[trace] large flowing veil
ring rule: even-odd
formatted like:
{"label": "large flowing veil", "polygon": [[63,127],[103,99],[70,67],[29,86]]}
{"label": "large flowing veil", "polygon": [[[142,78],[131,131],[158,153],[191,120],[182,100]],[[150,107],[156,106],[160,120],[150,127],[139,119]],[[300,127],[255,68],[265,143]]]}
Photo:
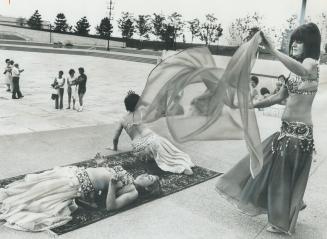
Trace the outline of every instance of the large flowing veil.
{"label": "large flowing veil", "polygon": [[250,168],[253,178],[260,172],[263,162],[263,156],[259,131],[255,114],[249,95],[250,88],[249,83],[250,74],[256,58],[256,54],[261,38],[258,32],[251,40],[241,45],[229,61],[225,69],[217,67],[214,59],[206,47],[189,48],[165,59],[152,70],[148,77],[146,85],[142,93],[139,105],[146,105],[144,119],[148,123],[165,116],[170,133],[178,143],[193,140],[223,140],[244,139],[250,154]]}

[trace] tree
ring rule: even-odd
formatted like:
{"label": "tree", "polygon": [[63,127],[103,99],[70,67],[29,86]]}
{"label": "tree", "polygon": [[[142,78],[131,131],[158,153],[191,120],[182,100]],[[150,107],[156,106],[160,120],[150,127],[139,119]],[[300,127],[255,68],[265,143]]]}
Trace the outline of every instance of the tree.
{"label": "tree", "polygon": [[165,46],[166,50],[170,49],[174,49],[175,37],[175,33],[176,31],[174,26],[166,23],[164,23],[161,32],[160,39],[164,41],[165,42]]}
{"label": "tree", "polygon": [[290,18],[287,19],[287,25],[283,31],[282,34],[281,48],[282,52],[288,54],[289,50],[289,46],[290,38],[291,34],[298,25],[297,15],[293,14]]}
{"label": "tree", "polygon": [[147,34],[151,31],[150,16],[151,15],[139,15],[137,20],[136,18],[136,23],[135,27],[141,39],[142,37],[148,39],[149,39],[149,35]]}
{"label": "tree", "polygon": [[67,32],[74,33],[74,30],[72,25],[68,25]]}
{"label": "tree", "polygon": [[102,37],[106,38],[106,39],[110,37],[113,31],[113,24],[112,26],[111,22],[108,17],[106,17],[102,19],[100,23],[101,24],[96,27],[97,34],[98,34]]}
{"label": "tree", "polygon": [[41,30],[42,28],[42,21],[41,16],[38,11],[39,10],[35,10],[34,14],[31,16],[27,22],[27,23],[32,29]]}
{"label": "tree", "polygon": [[89,30],[90,26],[90,25],[86,17],[87,16],[82,17],[76,24],[75,29],[75,33],[79,34],[77,35],[82,35],[87,36],[89,34],[90,28]]}
{"label": "tree", "polygon": [[248,40],[249,36],[250,34],[251,36],[251,29],[258,28],[258,29],[262,29],[262,16],[261,16],[256,12],[255,11],[253,15],[246,15],[245,17],[237,18],[235,20],[231,25],[229,28],[229,38],[228,40],[230,44],[235,45],[240,45]]}
{"label": "tree", "polygon": [[175,12],[168,16],[168,22],[167,24],[173,27],[174,33],[173,31],[174,42],[176,42],[176,38],[177,38],[182,35],[183,31],[184,23],[182,20],[182,15],[176,12]]}
{"label": "tree", "polygon": [[164,28],[164,23],[166,19],[164,15],[154,13],[153,15],[153,19],[152,17],[151,22],[153,26],[152,34],[157,37],[157,39],[161,38],[162,40],[162,35]]}
{"label": "tree", "polygon": [[133,35],[135,31],[134,21],[133,14],[128,12],[122,12],[122,16],[119,20],[118,18],[118,27],[120,30],[124,39],[128,39],[132,38]]}
{"label": "tree", "polygon": [[219,39],[222,35],[223,30],[220,23],[219,25],[217,22],[217,18],[213,15],[215,14],[207,14],[206,17],[206,21],[201,26],[200,35],[200,39],[205,42],[206,45],[210,45],[210,44],[215,42],[219,40]]}
{"label": "tree", "polygon": [[54,31],[57,32],[67,32],[67,30],[69,26],[68,26],[66,18],[64,14],[62,13],[58,13],[60,14],[57,14],[54,25],[55,25],[54,27]]}
{"label": "tree", "polygon": [[192,44],[194,39],[194,38],[199,36],[200,34],[200,22],[198,18],[196,18],[192,20],[187,22],[188,24],[188,28],[191,33],[192,37]]}

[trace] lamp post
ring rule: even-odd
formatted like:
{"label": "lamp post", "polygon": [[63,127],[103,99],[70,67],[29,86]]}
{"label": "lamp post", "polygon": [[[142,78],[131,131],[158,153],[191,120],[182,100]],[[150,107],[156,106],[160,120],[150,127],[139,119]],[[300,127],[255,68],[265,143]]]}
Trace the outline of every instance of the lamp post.
{"label": "lamp post", "polygon": [[51,35],[52,31],[52,26],[53,25],[49,24],[49,41],[51,45],[52,37],[52,33]]}
{"label": "lamp post", "polygon": [[110,51],[110,44],[111,28],[111,17],[113,8],[113,4],[112,0],[110,0],[109,5],[107,8],[109,12],[109,17],[108,15],[109,19],[108,33],[107,46],[107,51]]}
{"label": "lamp post", "polygon": [[304,24],[304,20],[305,16],[306,6],[307,0],[302,0],[302,4],[300,17],[299,21],[300,25]]}

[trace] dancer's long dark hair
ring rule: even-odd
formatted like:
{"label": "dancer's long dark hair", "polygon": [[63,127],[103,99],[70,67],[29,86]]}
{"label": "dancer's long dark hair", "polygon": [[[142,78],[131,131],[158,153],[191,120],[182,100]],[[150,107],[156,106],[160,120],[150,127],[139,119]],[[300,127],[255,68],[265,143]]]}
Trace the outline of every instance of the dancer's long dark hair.
{"label": "dancer's long dark hair", "polygon": [[[319,29],[316,24],[312,23],[307,23],[309,24],[304,24],[295,29],[291,35],[289,46],[289,53],[292,57],[301,62],[303,62],[304,59],[308,58],[312,58],[318,60],[320,56],[321,35]],[[292,45],[294,41],[298,41],[303,42],[304,46],[304,50],[303,54],[299,57],[293,57],[292,54]]]}

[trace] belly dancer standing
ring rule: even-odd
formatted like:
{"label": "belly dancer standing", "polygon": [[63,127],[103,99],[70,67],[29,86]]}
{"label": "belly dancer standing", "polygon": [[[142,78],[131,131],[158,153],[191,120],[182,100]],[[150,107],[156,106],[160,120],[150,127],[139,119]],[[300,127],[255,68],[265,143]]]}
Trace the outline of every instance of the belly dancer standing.
{"label": "belly dancer standing", "polygon": [[280,131],[275,133],[263,141],[263,167],[260,173],[255,178],[251,177],[249,166],[250,161],[248,155],[219,179],[216,188],[219,193],[226,197],[245,213],[251,215],[256,215],[267,212],[270,226],[266,230],[270,232],[291,234],[295,232],[295,227],[299,212],[306,207],[303,198],[309,175],[312,159],[312,154],[314,150],[313,131],[311,112],[312,104],[317,91],[319,74],[318,67],[318,61],[320,54],[320,45],[321,39],[318,27],[313,22],[299,27],[292,33],[289,47],[290,57],[276,50],[268,39],[261,33],[264,46],[291,71],[289,79],[279,93],[254,104],[254,108],[264,108],[281,102],[287,98],[287,102],[282,118],[282,123]]}

